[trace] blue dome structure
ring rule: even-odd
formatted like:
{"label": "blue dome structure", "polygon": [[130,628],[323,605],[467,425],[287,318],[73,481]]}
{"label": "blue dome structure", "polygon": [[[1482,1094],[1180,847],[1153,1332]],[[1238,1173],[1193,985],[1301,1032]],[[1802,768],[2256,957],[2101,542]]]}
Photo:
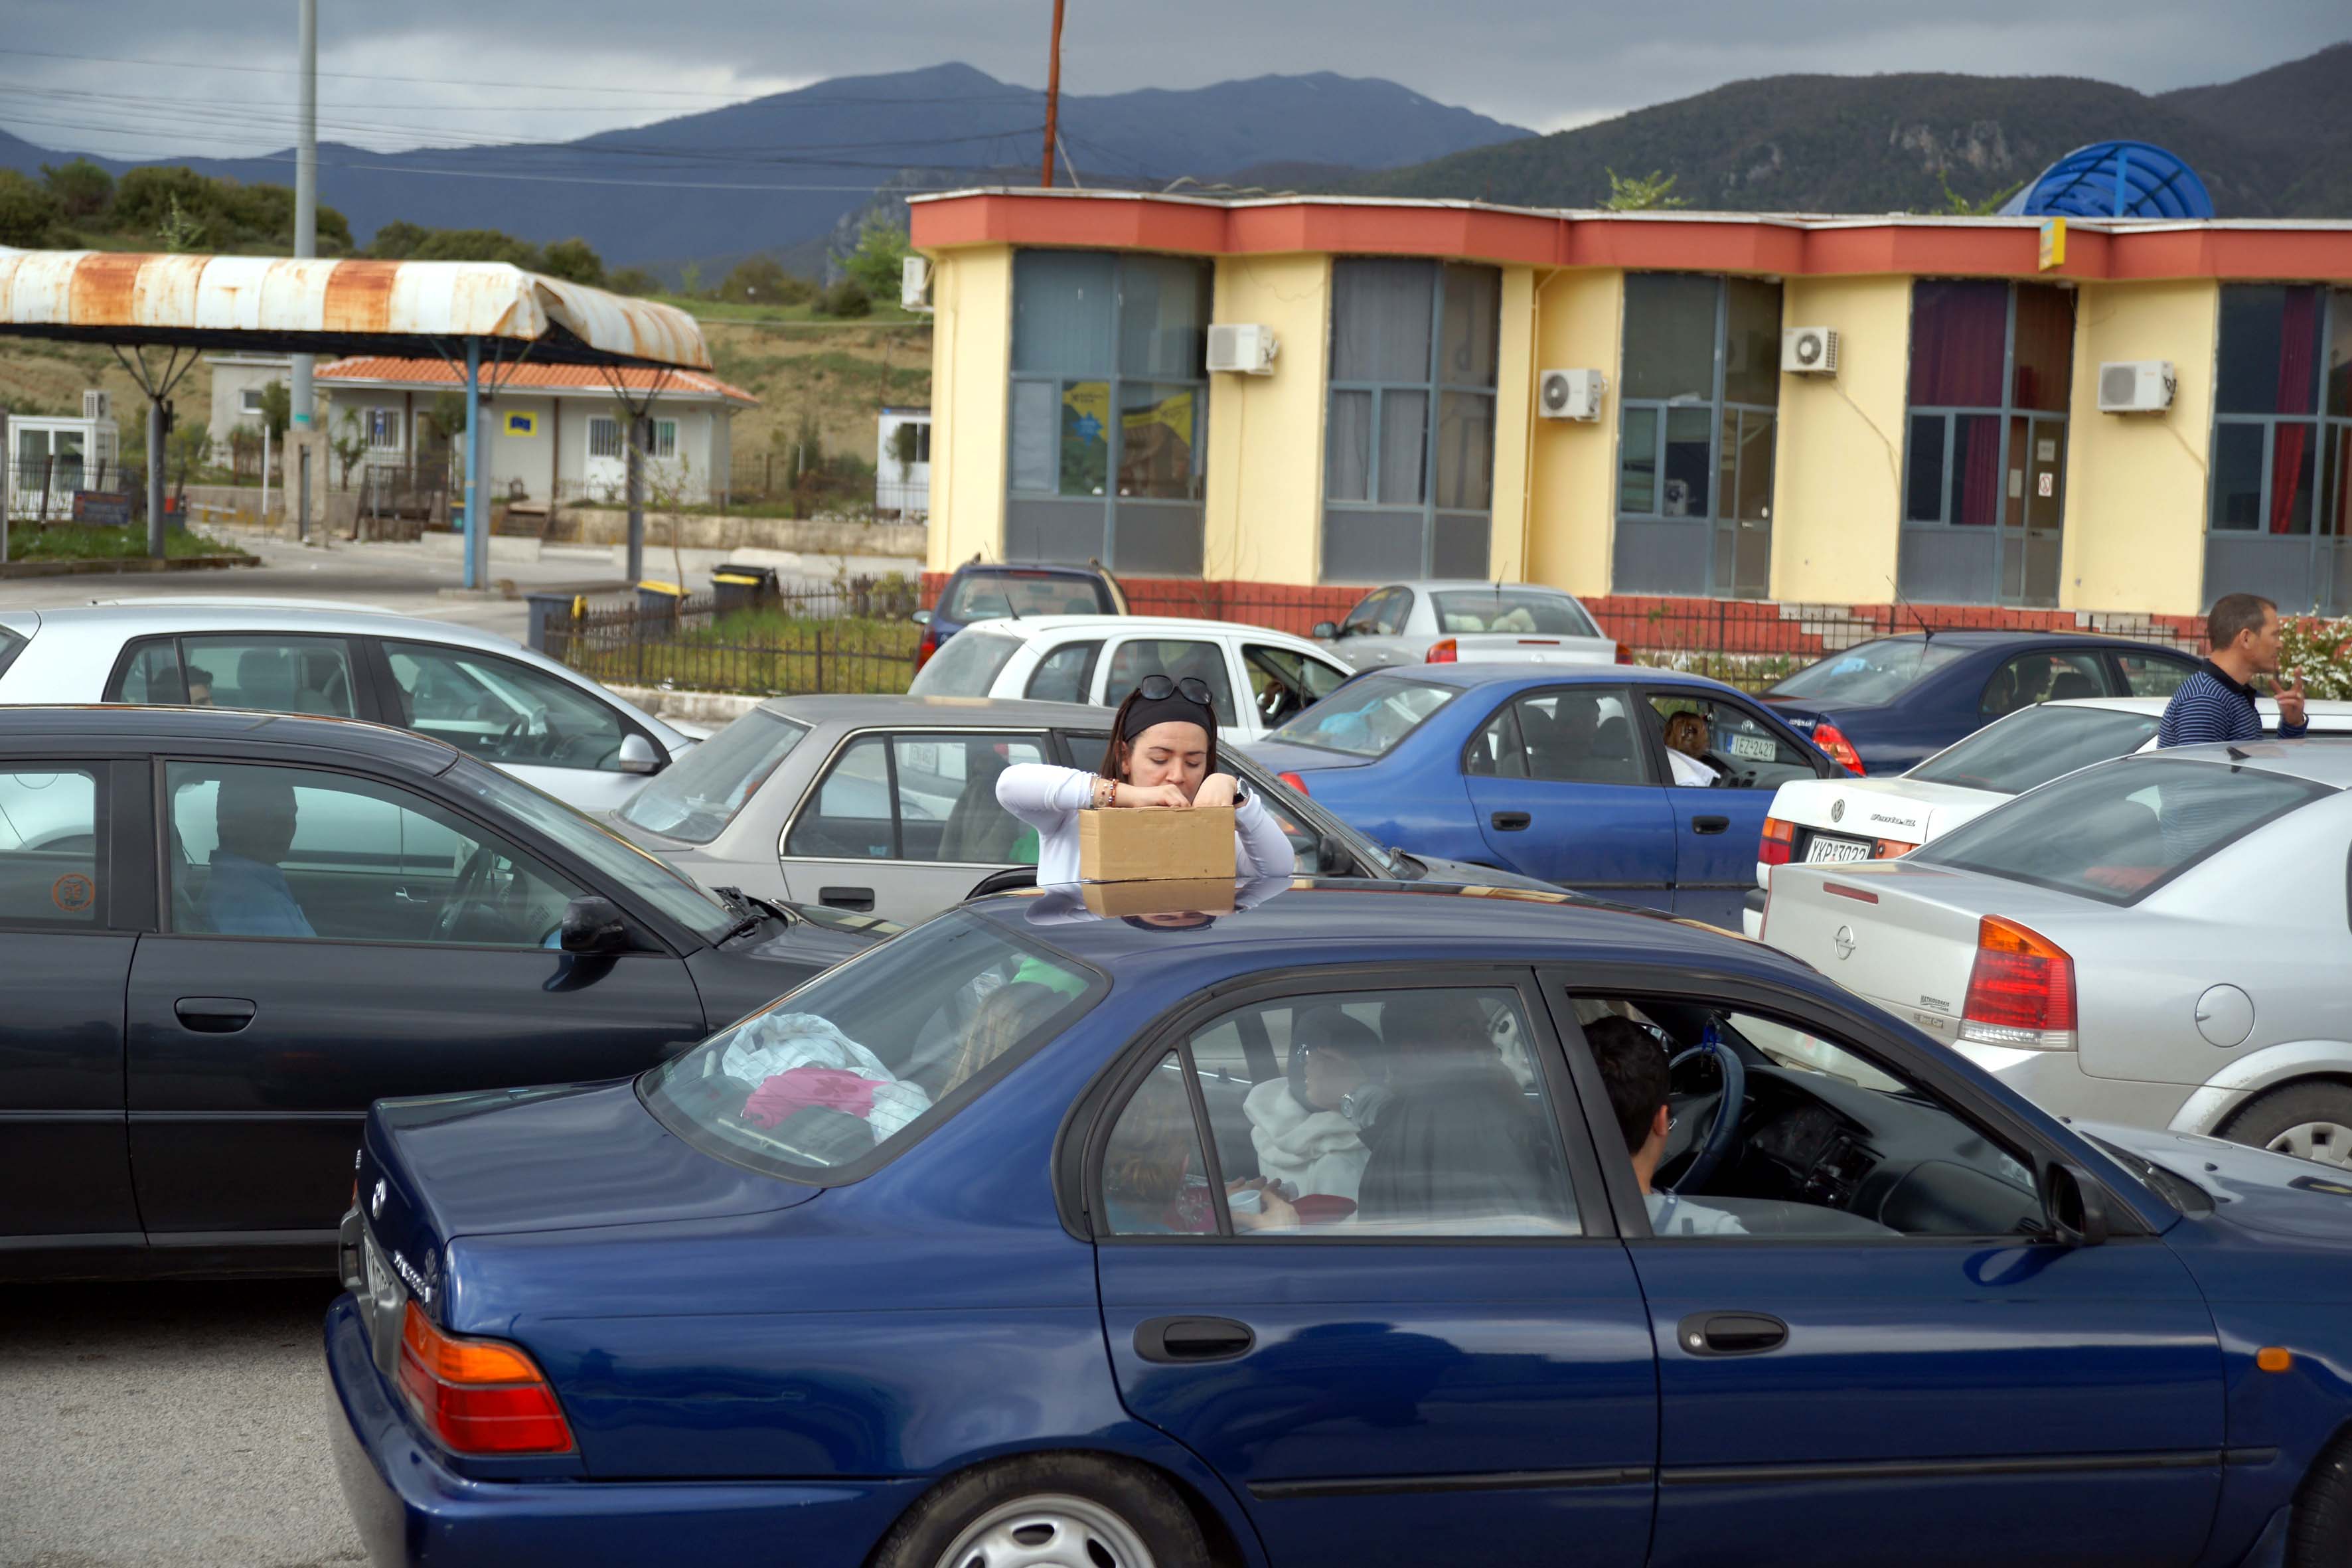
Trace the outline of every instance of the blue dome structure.
{"label": "blue dome structure", "polygon": [[2085,217],[2210,218],[2216,216],[2211,197],[2199,176],[2179,157],[2166,149],[2137,141],[2105,141],[2078,148],[2053,163],[2000,210],[2003,216],[2058,216]]}

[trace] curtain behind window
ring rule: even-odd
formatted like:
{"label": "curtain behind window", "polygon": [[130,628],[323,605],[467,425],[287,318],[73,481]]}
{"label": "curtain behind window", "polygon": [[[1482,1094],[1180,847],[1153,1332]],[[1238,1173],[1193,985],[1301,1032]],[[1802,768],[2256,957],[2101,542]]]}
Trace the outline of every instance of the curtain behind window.
{"label": "curtain behind window", "polygon": [[1920,281],[1915,287],[1911,330],[1910,406],[2000,407],[2007,321],[2008,284],[1997,281]]}

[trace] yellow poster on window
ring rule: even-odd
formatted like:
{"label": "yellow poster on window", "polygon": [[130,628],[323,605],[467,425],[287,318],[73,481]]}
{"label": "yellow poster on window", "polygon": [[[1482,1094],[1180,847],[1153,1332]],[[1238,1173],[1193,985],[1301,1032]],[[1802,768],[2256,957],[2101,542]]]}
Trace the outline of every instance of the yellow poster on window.
{"label": "yellow poster on window", "polygon": [[536,415],[525,412],[509,412],[504,415],[502,429],[505,435],[518,437],[534,437],[537,433]]}
{"label": "yellow poster on window", "polygon": [[1190,390],[1173,395],[1146,407],[1127,409],[1123,414],[1123,427],[1131,437],[1156,425],[1164,426],[1189,447],[1193,442],[1195,394]]}

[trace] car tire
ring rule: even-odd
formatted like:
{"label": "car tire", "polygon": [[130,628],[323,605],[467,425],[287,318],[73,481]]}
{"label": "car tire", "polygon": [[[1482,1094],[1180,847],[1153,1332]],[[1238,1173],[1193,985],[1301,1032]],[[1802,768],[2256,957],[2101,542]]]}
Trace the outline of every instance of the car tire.
{"label": "car tire", "polygon": [[2256,1148],[2273,1149],[2327,1164],[2352,1166],[2352,1085],[2330,1080],[2313,1080],[2286,1086],[2258,1096],[2229,1121],[2222,1134],[2231,1141]]}
{"label": "car tire", "polygon": [[[1210,1558],[1199,1523],[1172,1489],[1141,1467],[1079,1453],[1050,1453],[1025,1456],[961,1472],[929,1491],[894,1525],[873,1557],[874,1568],[1000,1568],[1000,1564],[1062,1561],[1104,1568],[1209,1568]],[[1048,1555],[1058,1531],[1067,1542],[1065,1553]]]}
{"label": "car tire", "polygon": [[2336,1568],[2352,1560],[2352,1437],[2339,1437],[2324,1449],[2298,1487],[2294,1500],[2284,1557],[2285,1568]]}

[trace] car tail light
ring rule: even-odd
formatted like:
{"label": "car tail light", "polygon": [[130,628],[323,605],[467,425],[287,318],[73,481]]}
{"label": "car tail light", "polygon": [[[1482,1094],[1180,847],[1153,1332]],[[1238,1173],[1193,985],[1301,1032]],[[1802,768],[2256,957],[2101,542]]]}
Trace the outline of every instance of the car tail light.
{"label": "car tail light", "polygon": [[1458,644],[1455,638],[1444,638],[1433,643],[1427,651],[1424,661],[1428,663],[1450,663],[1458,661]]}
{"label": "car tail light", "polygon": [[1282,772],[1277,776],[1281,782],[1303,795],[1310,795],[1307,781],[1297,772]]}
{"label": "car tail light", "polygon": [[1895,858],[1906,855],[1919,847],[1917,843],[1884,838],[1874,840],[1873,853],[1874,858]]}
{"label": "car tail light", "polygon": [[1811,736],[1815,745],[1854,775],[1865,775],[1866,769],[1854,746],[1833,723],[1824,720],[1817,724]]}
{"label": "car tail light", "polygon": [[1633,652],[1630,645],[1621,641],[1615,644],[1614,663],[1621,665],[1633,665],[1636,662]]}
{"label": "car tail light", "polygon": [[2072,957],[2040,934],[2010,920],[1989,916],[1980,919],[1978,949],[1969,982],[1960,1031],[1962,1040],[2025,1049],[2074,1050],[2077,1043],[2076,994]]}
{"label": "car tail light", "polygon": [[918,671],[938,652],[940,645],[939,632],[935,622],[926,625],[917,650],[914,668]]}
{"label": "car tail light", "polygon": [[1792,859],[1795,824],[1788,820],[1768,817],[1764,821],[1758,854],[1759,862],[1767,866],[1787,865]]}
{"label": "car tail light", "polygon": [[420,1420],[453,1452],[479,1455],[529,1455],[567,1453],[574,1447],[568,1424],[546,1379],[528,1355],[513,1346],[488,1341],[455,1337],[440,1331],[410,1300],[404,1317],[398,1375],[400,1390]]}

